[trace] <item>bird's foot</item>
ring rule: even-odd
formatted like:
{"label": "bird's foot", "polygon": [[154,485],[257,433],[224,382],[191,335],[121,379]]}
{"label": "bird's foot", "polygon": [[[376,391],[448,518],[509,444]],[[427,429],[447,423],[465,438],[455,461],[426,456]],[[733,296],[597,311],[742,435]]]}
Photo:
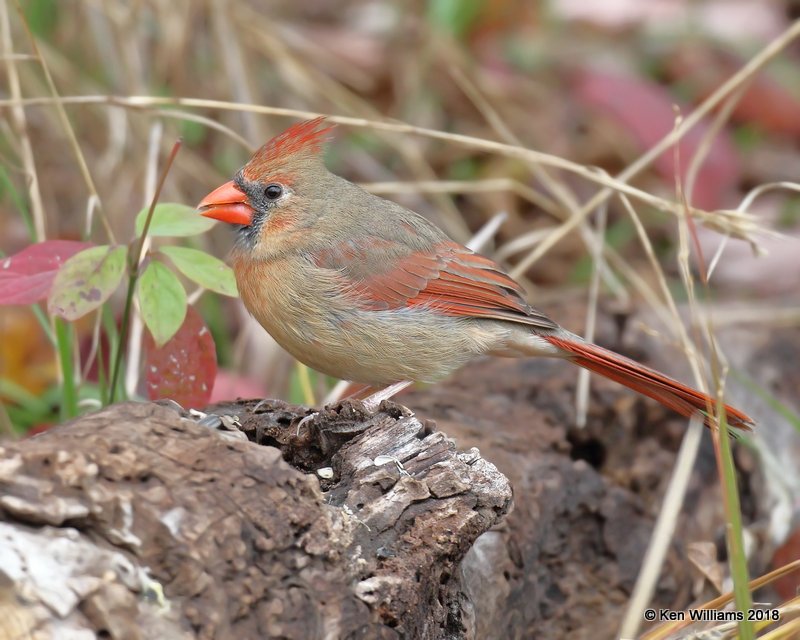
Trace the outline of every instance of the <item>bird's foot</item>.
{"label": "bird's foot", "polygon": [[357,398],[360,394],[367,392],[372,388],[368,385],[359,385],[346,380],[340,380],[330,391],[323,400],[322,405],[326,406],[342,400]]}
{"label": "bird's foot", "polygon": [[247,440],[247,436],[241,429],[242,425],[238,416],[225,414],[205,413],[201,411],[193,409],[189,409],[188,414],[200,425],[210,428],[219,432],[224,436],[234,439]]}
{"label": "bird's foot", "polygon": [[362,400],[364,406],[367,411],[371,413],[377,411],[383,401],[391,398],[412,384],[412,381],[401,381],[388,386],[368,396]]}

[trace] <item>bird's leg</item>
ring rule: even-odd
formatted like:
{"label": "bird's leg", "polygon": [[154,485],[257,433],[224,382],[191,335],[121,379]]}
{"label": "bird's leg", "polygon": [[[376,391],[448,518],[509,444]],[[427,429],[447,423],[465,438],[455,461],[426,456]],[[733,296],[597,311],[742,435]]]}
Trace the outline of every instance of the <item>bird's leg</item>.
{"label": "bird's leg", "polygon": [[394,383],[368,396],[362,401],[367,411],[372,412],[376,411],[382,402],[391,398],[414,383],[411,381],[402,381],[400,382]]}
{"label": "bird's leg", "polygon": [[[365,394],[373,388],[368,385],[361,385],[345,380],[340,380],[327,395],[321,405],[326,406],[342,400],[353,399],[362,394]],[[353,391],[349,390],[354,387]]]}

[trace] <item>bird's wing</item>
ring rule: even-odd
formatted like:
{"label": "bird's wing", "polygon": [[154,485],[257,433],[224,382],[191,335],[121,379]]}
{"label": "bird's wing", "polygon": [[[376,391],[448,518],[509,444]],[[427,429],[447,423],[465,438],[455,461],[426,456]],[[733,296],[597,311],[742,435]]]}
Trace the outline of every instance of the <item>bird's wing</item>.
{"label": "bird's wing", "polygon": [[492,260],[480,255],[453,241],[440,242],[427,249],[415,250],[402,243],[375,237],[367,237],[357,241],[352,239],[317,252],[311,257],[318,267],[335,270],[341,279],[344,291],[353,296],[362,308],[370,310],[387,310],[408,307],[425,307],[434,309],[445,315],[459,317],[480,317],[511,321],[546,329],[555,329],[559,325],[525,303],[523,289]]}

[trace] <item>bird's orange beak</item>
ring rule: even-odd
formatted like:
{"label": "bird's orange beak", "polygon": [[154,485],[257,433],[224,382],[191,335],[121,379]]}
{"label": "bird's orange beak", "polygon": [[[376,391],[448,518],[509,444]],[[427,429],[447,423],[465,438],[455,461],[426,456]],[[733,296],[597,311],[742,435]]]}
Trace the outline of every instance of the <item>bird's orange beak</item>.
{"label": "bird's orange beak", "polygon": [[232,224],[249,226],[253,219],[254,211],[248,202],[247,196],[237,187],[233,181],[229,181],[208,194],[198,205],[198,209],[203,216],[215,219]]}

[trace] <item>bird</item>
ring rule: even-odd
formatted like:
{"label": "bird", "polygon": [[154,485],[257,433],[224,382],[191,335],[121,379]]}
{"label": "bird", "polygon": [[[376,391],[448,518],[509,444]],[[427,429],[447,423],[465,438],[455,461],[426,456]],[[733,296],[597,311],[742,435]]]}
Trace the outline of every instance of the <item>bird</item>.
{"label": "bird", "polygon": [[[699,411],[707,427],[716,425],[715,398],[622,355],[592,343],[567,330],[527,302],[523,288],[498,263],[454,241],[432,222],[399,204],[370,193],[326,168],[322,152],[333,128],[321,117],[294,124],[261,146],[232,179],[210,192],[196,207],[201,215],[233,225],[236,231],[230,258],[242,302],[260,324],[294,358],[323,374],[379,388],[398,389],[412,382],[435,383],[480,356],[528,357],[541,356],[566,360],[617,382],[689,418]],[[755,422],[739,409],[724,405],[728,425],[749,431]]]}

